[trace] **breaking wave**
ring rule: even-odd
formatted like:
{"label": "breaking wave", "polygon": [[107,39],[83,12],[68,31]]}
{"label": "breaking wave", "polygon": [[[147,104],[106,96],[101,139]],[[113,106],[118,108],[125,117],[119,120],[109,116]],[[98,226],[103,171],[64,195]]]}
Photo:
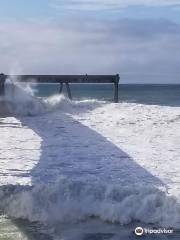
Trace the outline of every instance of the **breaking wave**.
{"label": "breaking wave", "polygon": [[73,102],[68,99],[63,95],[58,94],[48,97],[44,98],[36,97],[33,90],[30,85],[24,86],[20,84],[9,84],[6,88],[6,92],[5,96],[0,98],[0,115],[5,114],[3,115],[30,116],[34,116],[47,113],[56,110],[60,110],[71,111],[73,106],[73,110],[79,107],[84,109],[89,108],[93,108],[94,104],[97,104],[97,101],[92,99],[79,101],[73,101]]}
{"label": "breaking wave", "polygon": [[146,223],[153,223],[162,226],[178,228],[180,227],[180,204],[177,199],[167,195],[165,191],[152,187],[136,185],[127,186],[96,184],[81,182],[75,182],[65,179],[61,179],[53,184],[40,184],[34,187],[12,186],[0,188],[0,194],[1,200],[0,207],[7,214],[13,217],[27,219],[31,221],[39,221],[45,224],[52,225],[59,223],[70,223],[82,221],[92,218],[96,218],[113,223],[128,224],[134,221],[140,221]]}

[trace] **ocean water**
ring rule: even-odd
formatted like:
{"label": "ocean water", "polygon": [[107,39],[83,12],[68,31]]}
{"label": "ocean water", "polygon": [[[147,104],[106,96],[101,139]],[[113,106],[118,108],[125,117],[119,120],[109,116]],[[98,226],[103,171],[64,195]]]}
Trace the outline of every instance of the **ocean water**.
{"label": "ocean water", "polygon": [[[146,85],[140,84],[119,84],[119,101],[122,102],[136,103],[161,105],[178,106],[180,105],[179,97],[180,95],[180,85],[164,85],[156,84],[151,85],[151,84]],[[73,99],[75,100],[86,99],[95,99],[108,101],[112,101],[114,92],[113,91],[113,84],[71,84],[70,86]],[[59,90],[59,84],[37,84],[33,87],[36,91],[37,96],[45,97],[49,96],[53,94],[57,94]],[[66,96],[68,94],[64,85],[63,92]]]}
{"label": "ocean water", "polygon": [[[180,100],[180,85],[119,85],[119,104],[111,104],[113,97],[113,86],[108,84],[104,85],[99,84],[95,85],[72,85],[72,94],[75,101],[71,103],[63,97],[48,97],[58,92],[58,84],[51,85],[47,84],[39,85],[31,85],[30,93],[34,92],[35,96],[29,94],[29,88],[17,90],[15,98],[8,98],[10,112],[16,115],[16,119],[1,118],[1,129],[4,139],[1,144],[7,141],[7,145],[2,145],[0,161],[3,165],[0,177],[0,208],[2,212],[0,219],[0,240],[42,240],[122,240],[139,239],[134,233],[135,227],[140,226],[148,228],[169,227],[177,226],[174,235],[144,235],[141,239],[180,239],[179,229],[180,223],[180,206],[178,201],[166,194],[165,188],[176,189],[177,193],[180,178],[172,179],[177,174],[174,169],[168,177],[169,166],[178,168],[174,160],[178,159],[178,128]],[[145,155],[151,155],[151,146],[137,143],[132,137],[145,132],[148,128],[153,131],[156,142],[152,145],[154,153],[150,159],[143,158],[141,152]],[[164,149],[165,142],[162,133],[166,130],[170,137],[177,131],[169,150]],[[120,149],[118,144],[122,145],[127,135],[126,144],[133,157],[142,159],[139,165],[137,161],[133,161],[125,151]],[[114,136],[113,123],[125,132],[120,140],[120,135]],[[144,147],[133,154],[134,149],[129,148],[133,143]],[[167,155],[167,163],[167,170],[162,168],[162,163]],[[11,86],[7,86],[6,93],[11,95]],[[150,168],[155,157],[155,167]],[[113,118],[113,114],[118,114],[118,118]],[[146,133],[143,139],[150,138]],[[153,169],[157,176],[152,175]],[[159,174],[163,180],[158,179]],[[112,129],[112,133],[107,130]],[[172,165],[168,165],[170,160]]]}

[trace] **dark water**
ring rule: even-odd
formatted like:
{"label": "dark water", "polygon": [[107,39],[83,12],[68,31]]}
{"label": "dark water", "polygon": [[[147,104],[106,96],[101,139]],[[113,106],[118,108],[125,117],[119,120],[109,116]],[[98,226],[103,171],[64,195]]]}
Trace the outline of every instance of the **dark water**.
{"label": "dark water", "polygon": [[18,219],[11,219],[6,216],[0,214],[0,240],[53,240],[53,238],[49,233],[48,235],[46,227],[37,222],[32,222],[32,223],[26,220]]}
{"label": "dark water", "polygon": [[[141,84],[136,85],[132,85],[120,84],[119,87],[119,101],[123,102],[127,102],[147,104],[152,104],[174,106],[180,106],[180,85],[139,85]],[[72,95],[75,100],[85,99],[89,98],[90,99],[106,100],[111,101],[113,100],[113,84],[71,84],[71,89]],[[59,92],[59,84],[39,84],[33,87],[37,90],[36,95],[41,96],[49,96],[55,94]],[[66,89],[64,85],[63,94],[67,95]]]}
{"label": "dark water", "polygon": [[4,218],[0,217],[0,240],[134,240],[138,239],[147,240],[180,240],[180,232],[175,230],[173,234],[143,234],[143,236],[136,236],[134,231],[137,226],[140,226],[144,228],[155,229],[153,225],[148,224],[136,223],[132,223],[128,225],[124,226],[117,224],[113,224],[104,222],[104,223],[97,220],[90,220],[89,222],[85,222],[74,224],[62,224],[64,225],[59,224],[59,226],[53,234],[48,232],[48,226],[42,226],[40,223],[36,222],[31,223],[25,220],[20,219],[18,220],[11,220],[5,217]]}

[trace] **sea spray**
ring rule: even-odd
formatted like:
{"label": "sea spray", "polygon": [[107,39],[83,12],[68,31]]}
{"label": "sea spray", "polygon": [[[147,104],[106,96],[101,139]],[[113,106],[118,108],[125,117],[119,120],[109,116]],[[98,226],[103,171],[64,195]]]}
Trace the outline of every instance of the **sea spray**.
{"label": "sea spray", "polygon": [[7,79],[6,84],[6,93],[4,99],[6,105],[7,111],[8,112],[12,114],[19,115],[24,115],[31,116],[39,114],[43,112],[44,107],[42,103],[38,100],[39,99],[34,97],[34,89],[28,84],[23,85],[25,84],[20,83],[16,76],[14,77],[12,77],[12,76]]}
{"label": "sea spray", "polygon": [[6,81],[6,92],[5,96],[1,99],[1,105],[0,111],[7,114],[23,116],[33,116],[49,112],[55,110],[59,108],[63,109],[67,108],[67,105],[70,105],[70,101],[67,99],[62,95],[55,95],[48,98],[40,98],[35,96],[36,89],[35,91],[34,86],[34,85],[28,83],[28,84],[21,83],[19,78],[18,80],[16,76],[10,76]]}
{"label": "sea spray", "polygon": [[56,94],[49,97],[40,98],[35,95],[36,92],[34,84],[36,84],[34,80],[33,85],[29,83],[27,84],[21,83],[19,78],[18,80],[16,76],[10,76],[6,81],[6,93],[4,97],[0,101],[1,106],[0,110],[0,114],[2,111],[8,114],[19,116],[35,116],[41,114],[43,114],[57,110],[62,110],[68,113],[69,112],[81,110],[85,111],[93,109],[93,108],[105,103],[106,102],[94,100],[71,101],[62,94]]}

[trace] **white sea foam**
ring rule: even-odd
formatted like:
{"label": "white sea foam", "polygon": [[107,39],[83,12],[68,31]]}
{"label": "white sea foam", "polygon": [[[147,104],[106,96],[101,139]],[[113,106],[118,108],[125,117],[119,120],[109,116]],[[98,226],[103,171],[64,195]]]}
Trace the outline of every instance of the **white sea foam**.
{"label": "white sea foam", "polygon": [[23,218],[28,219],[31,221],[39,221],[45,224],[54,225],[54,226],[58,223],[69,223],[87,220],[92,217],[97,217],[104,221],[115,223],[127,224],[134,221],[139,221],[147,223],[153,223],[162,226],[180,228],[180,203],[174,198],[167,195],[167,193],[151,186],[142,186],[138,185],[128,186],[109,185],[97,184],[89,184],[81,182],[74,182],[66,179],[62,179],[53,184],[40,184],[32,188],[27,189],[22,187],[13,188],[12,186],[3,190],[0,190],[1,201],[0,205],[2,209],[11,216],[18,218]]}
{"label": "white sea foam", "polygon": [[42,98],[35,97],[34,92],[34,90],[30,84],[22,85],[21,83],[14,81],[13,83],[9,80],[7,80],[7,84],[6,88],[7,88],[5,96],[1,98],[1,102],[3,106],[3,110],[1,106],[0,110],[2,113],[2,111],[7,114],[23,116],[34,116],[52,111],[54,110],[67,108],[68,104],[70,107],[70,101],[62,95],[55,95],[48,98],[40,99]]}
{"label": "white sea foam", "polygon": [[[67,112],[71,112],[72,110],[77,109],[93,108],[96,103],[97,105],[97,101],[92,99],[90,100],[74,101],[72,102],[62,94],[58,94],[48,97],[44,98],[40,98],[35,96],[35,91],[31,84],[23,84],[13,78],[14,79],[7,79],[6,84],[6,92],[5,96],[0,99],[0,113],[4,113],[19,116],[34,116],[45,113],[51,112],[57,110],[63,110]],[[73,107],[74,109],[71,108]]]}
{"label": "white sea foam", "polygon": [[[6,96],[9,111],[17,116],[17,119],[8,118],[3,120],[4,128],[0,129],[4,137],[0,142],[0,167],[2,172],[0,184],[11,183],[16,185],[0,187],[0,208],[7,214],[16,218],[23,218],[44,223],[55,227],[60,223],[68,223],[77,222],[95,217],[103,221],[114,223],[128,224],[134,221],[139,221],[164,226],[180,228],[180,210],[179,183],[180,179],[179,170],[179,158],[180,154],[179,145],[179,107],[153,106],[126,103],[110,104],[89,100],[77,102],[71,102],[63,96],[59,95],[44,99],[35,98],[32,91],[25,90],[18,86],[15,96]],[[33,187],[16,186],[18,182],[23,184],[32,181]],[[159,183],[167,190],[159,189]],[[58,180],[60,174],[66,178]],[[30,115],[36,118],[22,118]],[[102,180],[107,184],[101,184]]]}

